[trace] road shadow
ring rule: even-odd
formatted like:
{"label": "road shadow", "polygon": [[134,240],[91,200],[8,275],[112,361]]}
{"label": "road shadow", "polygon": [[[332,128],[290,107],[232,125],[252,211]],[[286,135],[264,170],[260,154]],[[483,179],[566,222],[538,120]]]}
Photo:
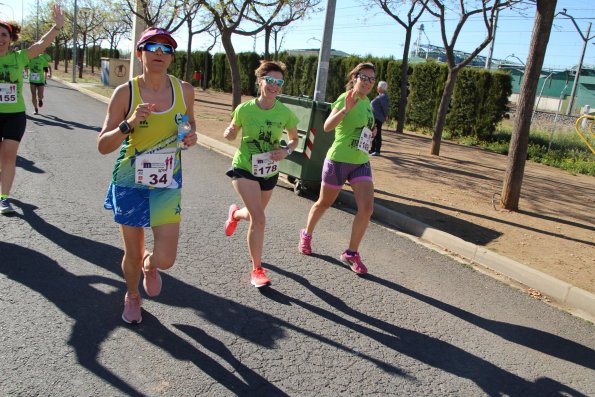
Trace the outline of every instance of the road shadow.
{"label": "road shadow", "polygon": [[[393,282],[379,277],[369,273],[364,278],[369,281],[381,285],[386,288],[420,301],[503,338],[513,343],[530,348],[534,350],[590,369],[595,370],[595,350],[554,334],[528,327],[487,319],[415,291]],[[313,253],[312,256],[343,269],[348,269],[342,262],[331,256]]]}
{"label": "road shadow", "polygon": [[[298,283],[334,309],[340,311],[342,316],[302,301],[288,297],[292,303],[302,307],[323,318],[344,326],[352,331],[365,335],[393,350],[438,369],[472,381],[488,395],[493,396],[505,395],[512,396],[542,395],[555,396],[584,396],[583,394],[552,379],[543,377],[534,382],[528,381],[458,347],[433,337],[397,326],[352,308],[341,299],[310,283],[306,278],[272,265],[267,265],[270,269]],[[345,269],[344,265],[334,258],[319,255],[318,258]],[[572,347],[573,342],[548,334],[559,342],[566,341],[564,347]],[[378,282],[378,278],[373,276],[363,277],[371,282]],[[346,316],[352,317],[355,321],[348,320]],[[557,352],[564,354],[560,347]],[[536,331],[533,335],[539,335],[540,331]],[[426,296],[415,293],[421,298]],[[511,333],[516,330],[510,328]]]}
{"label": "road shadow", "polygon": [[[131,327],[121,320],[121,311],[123,306],[124,282],[103,276],[82,276],[71,273],[51,258],[34,250],[7,243],[0,242],[0,271],[9,278],[39,293],[75,321],[68,344],[75,350],[79,364],[128,395],[142,395],[135,388],[100,364],[98,358],[102,344],[118,327],[124,327],[143,336],[147,342],[155,344],[179,360],[189,360],[214,380],[226,382],[221,384],[234,393],[245,394],[254,394],[253,387],[257,391],[265,391],[269,395],[282,395],[281,391],[263,377],[245,367],[241,367],[242,373],[250,375],[248,379],[240,378],[172,332],[143,308],[143,323]],[[290,329],[342,351],[349,352],[351,348],[253,308],[209,293],[170,276],[165,272],[161,272],[164,285],[163,294],[153,300],[170,306],[193,310],[197,317],[211,323],[217,327],[265,348],[273,348],[277,339],[285,338],[285,329]],[[68,252],[120,278],[120,265],[122,250],[107,244],[69,233],[47,222],[35,213],[37,207],[15,199],[12,204],[22,209],[23,214],[16,215],[24,220],[38,233]],[[211,338],[192,324],[175,324],[177,328],[188,334],[212,352],[220,352],[224,361],[239,366],[238,361]],[[361,358],[392,374],[401,374],[400,369],[362,353]],[[100,284],[110,286],[111,293],[101,292],[105,289],[96,287]]]}
{"label": "road shadow", "polygon": [[101,126],[94,126],[80,123],[70,120],[65,120],[57,116],[40,114],[38,115],[31,115],[27,114],[27,119],[37,126],[53,126],[58,127],[69,130],[86,130],[90,131],[97,132],[101,131]]}
{"label": "road shadow", "polygon": [[27,159],[19,155],[17,155],[16,162],[16,166],[21,168],[32,173],[34,173],[41,174],[46,172],[36,166],[35,167],[35,162]]}

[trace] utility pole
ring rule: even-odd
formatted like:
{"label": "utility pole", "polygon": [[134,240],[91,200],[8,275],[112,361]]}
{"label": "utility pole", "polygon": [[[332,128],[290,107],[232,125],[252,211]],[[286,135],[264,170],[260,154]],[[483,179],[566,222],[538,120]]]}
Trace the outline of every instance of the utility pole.
{"label": "utility pole", "polygon": [[72,65],[72,83],[76,83],[77,55],[78,50],[77,45],[77,17],[78,11],[77,4],[77,0],[74,0],[74,4],[73,25],[73,42]]}
{"label": "utility pole", "polygon": [[319,54],[318,69],[316,79],[314,96],[314,100],[319,101],[324,101],[325,98],[331,50],[335,11],[336,7],[336,0],[327,0],[327,4],[325,18],[325,24],[323,32],[323,37]]}
{"label": "utility pole", "polygon": [[497,25],[498,21],[499,9],[496,9],[495,14],[495,18],[493,28],[492,37],[487,58],[486,57],[485,69],[490,70],[491,68],[492,59],[495,42],[496,36]]}
{"label": "utility pole", "polygon": [[[136,56],[136,44],[142,33],[146,29],[144,21],[135,14],[132,20],[133,21],[132,32],[132,45],[133,47],[130,56],[129,72],[129,76],[131,79],[142,72],[142,65]],[[137,13],[144,12],[141,0],[136,0],[135,5],[135,10]]]}
{"label": "utility pole", "polygon": [[[37,0],[36,7],[36,41],[38,41],[40,37],[39,34],[39,0]],[[21,0],[23,1],[25,0]]]}
{"label": "utility pole", "polygon": [[590,32],[592,24],[591,21],[588,25],[587,32],[584,36],[581,30],[576,23],[573,17],[567,14],[564,8],[563,11],[558,13],[570,18],[581,37],[583,41],[583,46],[581,54],[577,68],[575,77],[572,88],[570,100],[566,111],[566,115],[570,115],[573,107],[576,94],[576,91],[580,77],[580,75],[588,41],[590,41],[594,36],[589,37]]}

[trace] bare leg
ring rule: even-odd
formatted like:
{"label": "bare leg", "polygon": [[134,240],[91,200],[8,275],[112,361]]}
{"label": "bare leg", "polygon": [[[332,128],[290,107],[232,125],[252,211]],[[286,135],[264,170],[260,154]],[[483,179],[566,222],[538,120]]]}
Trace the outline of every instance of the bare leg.
{"label": "bare leg", "polygon": [[367,229],[371,217],[373,212],[374,202],[374,189],[373,182],[369,181],[363,181],[352,185],[357,206],[357,212],[353,221],[351,237],[348,250],[356,252],[359,250],[359,246]]}
{"label": "bare leg", "polygon": [[154,237],[154,250],[146,262],[146,270],[150,270],[155,267],[161,270],[165,270],[173,266],[176,259],[180,228],[180,223],[173,223],[156,226],[152,228]]}
{"label": "bare leg", "polygon": [[34,107],[36,111],[38,106],[37,103],[37,86],[33,84],[30,84],[31,98],[33,106],[35,106]]}
{"label": "bare leg", "polygon": [[142,261],[145,249],[144,248],[144,229],[141,227],[136,227],[120,225],[120,229],[124,245],[124,256],[122,262],[122,269],[126,284],[128,293],[132,295],[139,296],[139,291],[138,286],[140,281]]}
{"label": "bare leg", "polygon": [[16,140],[6,139],[0,143],[0,183],[1,189],[0,194],[9,196],[15,176],[16,170],[16,161],[18,149],[20,142]]}
{"label": "bare leg", "polygon": [[306,232],[311,236],[318,222],[323,215],[326,211],[335,201],[339,194],[341,190],[339,189],[334,189],[322,185],[319,197],[315,204],[311,208],[308,217]]}
{"label": "bare leg", "polygon": [[250,224],[247,236],[248,246],[254,269],[261,267],[262,255],[264,240],[264,233],[266,221],[265,213],[265,209],[272,196],[273,190],[265,191],[261,191],[258,182],[244,178],[240,178],[232,182],[235,189],[241,197],[246,207],[237,210],[234,215],[236,219],[250,220]]}
{"label": "bare leg", "polygon": [[42,101],[44,98],[44,91],[45,87],[43,86],[38,86],[38,101]]}

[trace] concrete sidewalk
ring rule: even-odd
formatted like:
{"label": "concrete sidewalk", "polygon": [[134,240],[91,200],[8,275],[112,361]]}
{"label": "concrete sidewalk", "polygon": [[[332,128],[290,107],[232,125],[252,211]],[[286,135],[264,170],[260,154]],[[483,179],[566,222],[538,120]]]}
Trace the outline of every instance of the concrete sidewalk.
{"label": "concrete sidewalk", "polygon": [[[586,320],[595,322],[595,294],[577,287],[511,259],[491,251],[479,245],[468,242],[458,237],[429,226],[421,222],[379,204],[375,204],[373,219],[378,222],[397,229],[407,234],[415,237],[444,253],[455,256],[472,265],[478,270],[521,288],[525,287],[535,290],[534,295],[544,295],[548,297],[543,300]],[[199,144],[227,156],[232,156],[235,151],[235,147],[203,135],[199,135]],[[64,84],[83,92],[103,102],[108,103],[110,99],[86,89],[83,84],[74,84],[59,80]],[[342,191],[338,200],[343,204],[351,208],[355,208],[355,200],[350,192]]]}

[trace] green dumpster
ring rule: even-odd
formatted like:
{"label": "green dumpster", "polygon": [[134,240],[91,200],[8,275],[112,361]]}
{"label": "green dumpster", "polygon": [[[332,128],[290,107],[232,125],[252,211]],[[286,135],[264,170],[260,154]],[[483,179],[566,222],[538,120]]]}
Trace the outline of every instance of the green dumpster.
{"label": "green dumpster", "polygon": [[[327,152],[334,140],[334,131],[326,133],[323,128],[324,123],[331,111],[331,104],[325,102],[315,101],[307,97],[299,97],[280,95],[277,98],[296,114],[299,120],[298,127],[299,142],[293,153],[280,162],[280,172],[287,175],[288,181],[294,185],[294,192],[299,195],[305,190],[319,191],[323,164]],[[288,140],[287,134],[284,133],[281,144],[285,145]]]}

